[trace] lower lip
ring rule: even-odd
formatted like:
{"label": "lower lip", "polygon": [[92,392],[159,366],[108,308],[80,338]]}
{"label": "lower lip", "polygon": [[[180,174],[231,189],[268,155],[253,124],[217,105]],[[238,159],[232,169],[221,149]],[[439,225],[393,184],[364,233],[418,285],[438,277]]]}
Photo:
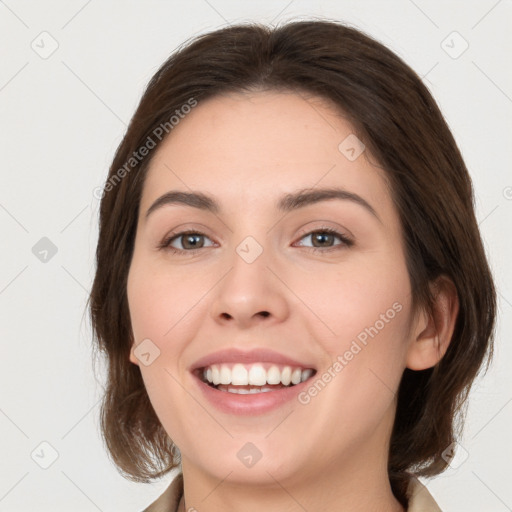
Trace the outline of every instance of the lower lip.
{"label": "lower lip", "polygon": [[276,409],[295,398],[306,387],[310,384],[310,381],[314,375],[305,381],[290,387],[284,387],[272,391],[250,394],[238,394],[225,391],[221,391],[205,383],[195,375],[192,375],[206,399],[223,412],[231,414],[252,416],[262,414]]}

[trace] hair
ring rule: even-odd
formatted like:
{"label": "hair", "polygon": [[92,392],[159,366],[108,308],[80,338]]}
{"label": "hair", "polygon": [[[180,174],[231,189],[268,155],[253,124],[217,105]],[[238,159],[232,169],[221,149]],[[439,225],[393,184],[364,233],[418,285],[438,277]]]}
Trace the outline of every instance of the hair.
{"label": "hair", "polygon": [[[168,58],[150,80],[113,159],[99,211],[99,236],[96,254],[96,271],[89,302],[95,345],[107,358],[107,381],[101,409],[101,429],[110,457],[126,478],[145,483],[162,476],[180,464],[180,454],[158,420],[143,383],[140,369],[128,360],[133,339],[127,297],[127,279],[133,251],[141,195],[148,166],[162,140],[154,140],[157,127],[169,126],[169,119],[193,99],[199,103],[216,95],[270,90],[306,94],[328,100],[348,119],[357,135],[384,170],[401,225],[414,312],[421,306],[432,312],[434,298],[429,285],[444,274],[454,283],[459,301],[459,310],[448,350],[435,366],[421,371],[404,370],[397,395],[396,415],[389,446],[388,472],[393,495],[407,507],[407,487],[411,476],[435,476],[449,465],[442,452],[459,436],[469,391],[487,356],[487,371],[492,356],[496,307],[496,293],[474,212],[474,198],[471,180],[460,151],[435,101],[416,73],[388,48],[357,29],[335,21],[314,19],[288,22],[276,28],[249,22],[221,29],[189,39]],[[144,159],[134,161],[132,156],[151,139],[156,146]]]}

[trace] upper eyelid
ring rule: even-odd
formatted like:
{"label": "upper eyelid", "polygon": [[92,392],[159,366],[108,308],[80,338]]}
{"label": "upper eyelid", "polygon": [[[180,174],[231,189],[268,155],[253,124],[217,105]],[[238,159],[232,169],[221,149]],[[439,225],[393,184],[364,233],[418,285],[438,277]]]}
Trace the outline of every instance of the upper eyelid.
{"label": "upper eyelid", "polygon": [[[346,228],[342,226],[333,226],[324,224],[317,227],[307,227],[301,230],[297,236],[303,236],[310,233],[325,230],[332,230],[337,232],[341,235],[343,235],[349,238],[354,238],[351,232]],[[179,227],[173,230],[174,234],[173,235],[169,234],[164,237],[167,239],[171,236],[177,237],[177,236],[189,233],[199,234],[210,237],[208,233],[209,229],[205,226],[199,224],[200,228],[192,227]],[[316,222],[330,223],[332,221],[324,220],[318,220],[316,221],[311,221],[309,224]]]}

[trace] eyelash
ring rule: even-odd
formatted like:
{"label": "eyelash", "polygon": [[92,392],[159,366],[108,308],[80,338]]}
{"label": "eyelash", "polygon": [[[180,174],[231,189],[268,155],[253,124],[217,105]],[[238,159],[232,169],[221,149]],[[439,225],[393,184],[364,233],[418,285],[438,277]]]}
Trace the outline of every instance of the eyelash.
{"label": "eyelash", "polygon": [[[323,253],[333,251],[345,247],[350,247],[354,245],[354,241],[348,237],[331,228],[326,227],[307,232],[300,237],[300,240],[308,236],[319,233],[323,234],[327,233],[328,234],[334,235],[341,240],[342,244],[340,244],[325,248],[319,247],[305,247],[309,250],[314,253],[319,251]],[[195,230],[187,230],[177,233],[172,233],[167,237],[158,245],[158,249],[169,251],[176,254],[182,254],[186,253],[190,255],[194,254],[204,248],[203,247],[194,249],[184,250],[175,248],[170,245],[174,240],[180,237],[191,234],[208,237],[205,234]]]}

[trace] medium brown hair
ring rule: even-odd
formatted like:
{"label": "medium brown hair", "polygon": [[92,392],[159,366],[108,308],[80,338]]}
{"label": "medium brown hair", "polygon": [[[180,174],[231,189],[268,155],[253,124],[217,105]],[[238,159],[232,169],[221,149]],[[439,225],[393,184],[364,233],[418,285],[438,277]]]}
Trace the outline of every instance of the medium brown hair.
{"label": "medium brown hair", "polygon": [[[356,29],[332,20],[293,21],[274,28],[251,22],[217,30],[188,41],[167,59],[150,81],[109,169],[109,186],[101,200],[95,277],[90,297],[90,313],[97,347],[107,356],[107,383],[101,413],[102,433],[112,459],[128,479],[145,482],[161,476],[180,464],[178,452],[153,411],[138,367],[128,360],[133,338],[127,299],[127,278],[133,251],[141,193],[149,164],[161,141],[146,157],[127,170],[126,162],[163,125],[192,98],[199,103],[218,94],[264,90],[282,90],[329,99],[352,125],[356,133],[384,171],[401,224],[414,311],[421,305],[431,311],[433,298],[428,285],[443,274],[453,281],[459,298],[459,310],[452,339],[444,356],[434,367],[420,371],[405,369],[398,391],[396,416],[390,443],[388,471],[393,493],[403,505],[407,504],[406,490],[410,475],[435,476],[448,466],[441,453],[457,438],[470,388],[487,356],[487,371],[491,359],[496,309],[496,293],[475,217],[472,183],[456,143],[434,99],[416,73],[388,48]],[[112,184],[123,168],[122,178]]]}

